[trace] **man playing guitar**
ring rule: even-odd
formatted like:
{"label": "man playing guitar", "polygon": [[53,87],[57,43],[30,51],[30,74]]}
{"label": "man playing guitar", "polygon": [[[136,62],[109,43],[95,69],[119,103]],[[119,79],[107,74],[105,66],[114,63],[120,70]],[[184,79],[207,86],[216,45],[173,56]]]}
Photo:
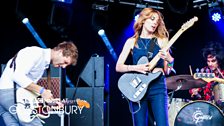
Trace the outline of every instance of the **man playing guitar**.
{"label": "man playing guitar", "polygon": [[59,43],[56,47],[52,48],[42,48],[35,46],[30,47],[26,47],[22,49],[12,58],[8,61],[0,79],[0,108],[2,108],[0,112],[3,118],[6,125],[23,126],[42,126],[41,121],[36,118],[29,123],[21,121],[18,117],[18,113],[17,110],[10,111],[13,105],[18,105],[16,96],[18,88],[23,88],[31,92],[38,93],[44,99],[53,99],[53,95],[52,95],[51,91],[37,84],[38,81],[42,76],[44,72],[49,66],[51,63],[55,67],[60,67],[65,68],[69,65],[76,65],[78,56],[78,50],[72,41],[66,41]]}

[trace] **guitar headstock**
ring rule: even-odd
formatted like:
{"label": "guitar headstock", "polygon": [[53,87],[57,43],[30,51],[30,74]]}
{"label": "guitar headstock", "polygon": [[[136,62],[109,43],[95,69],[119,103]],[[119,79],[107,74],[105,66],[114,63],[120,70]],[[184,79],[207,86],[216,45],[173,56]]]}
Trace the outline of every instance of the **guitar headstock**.
{"label": "guitar headstock", "polygon": [[80,107],[85,107],[89,109],[90,107],[90,105],[86,100],[76,99],[77,105]]}
{"label": "guitar headstock", "polygon": [[185,23],[181,26],[181,30],[185,31],[186,30],[190,27],[194,25],[193,24],[197,21],[198,21],[198,17],[194,16],[196,17],[194,17]]}
{"label": "guitar headstock", "polygon": [[[209,82],[212,81],[213,78],[215,78],[215,74],[214,73],[195,73],[193,77],[194,77],[194,79],[202,79],[205,80],[206,82]],[[207,81],[206,80],[207,80]]]}

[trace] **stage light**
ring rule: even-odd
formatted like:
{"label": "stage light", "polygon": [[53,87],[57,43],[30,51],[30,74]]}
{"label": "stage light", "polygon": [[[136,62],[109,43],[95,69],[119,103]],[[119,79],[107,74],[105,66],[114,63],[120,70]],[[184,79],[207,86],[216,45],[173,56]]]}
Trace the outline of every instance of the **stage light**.
{"label": "stage light", "polygon": [[139,16],[139,14],[137,14],[134,18],[134,19],[136,22]]}
{"label": "stage light", "polygon": [[68,4],[72,4],[73,2],[73,0],[52,0],[52,2],[59,2]]}
{"label": "stage light", "polygon": [[106,34],[105,35],[105,31],[102,29],[98,31],[98,34],[102,39],[107,48],[114,60],[115,61],[117,61],[118,58],[116,53],[113,48]]}
{"label": "stage light", "polygon": [[142,8],[137,8],[134,10],[133,17],[135,21],[138,19],[139,15],[142,10]]}
{"label": "stage light", "polygon": [[203,9],[201,8],[208,5],[208,1],[206,0],[193,0],[193,8],[196,8]]}
{"label": "stage light", "polygon": [[156,9],[162,9],[160,10],[164,9],[164,4],[163,0],[142,0],[144,1],[146,5],[144,6]]}
{"label": "stage light", "polygon": [[102,4],[97,3],[93,3],[95,4],[92,4],[92,9],[103,11],[108,11],[109,5],[110,4],[104,4],[100,3]]}
{"label": "stage light", "polygon": [[214,13],[212,16],[212,20],[216,22],[219,21],[220,21],[221,17],[221,14],[217,13]]}
{"label": "stage light", "polygon": [[25,24],[29,22],[28,18],[25,18],[21,21]]}
{"label": "stage light", "polygon": [[222,12],[220,8],[221,7],[216,7],[212,8],[209,8],[209,16],[211,19],[212,20],[215,22],[217,22],[221,20],[222,18]]}
{"label": "stage light", "polygon": [[100,29],[98,32],[99,35],[102,36],[106,33],[105,32],[103,29]]}
{"label": "stage light", "polygon": [[33,27],[28,18],[24,18],[22,21],[23,25],[24,23],[25,25],[32,34],[33,36],[37,41],[40,45],[41,47],[46,48],[47,48],[45,44],[39,36]]}

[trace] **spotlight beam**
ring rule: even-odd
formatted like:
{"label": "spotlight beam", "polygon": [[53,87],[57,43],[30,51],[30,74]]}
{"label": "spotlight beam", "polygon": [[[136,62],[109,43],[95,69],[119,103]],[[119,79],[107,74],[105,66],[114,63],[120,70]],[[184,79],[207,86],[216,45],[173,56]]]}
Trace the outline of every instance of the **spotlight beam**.
{"label": "spotlight beam", "polygon": [[40,45],[41,47],[46,48],[47,48],[45,44],[44,43],[35,30],[29,21],[29,19],[28,18],[24,18],[22,21],[24,25],[25,24],[28,29],[32,34],[37,41]]}
{"label": "spotlight beam", "polygon": [[115,62],[116,61],[117,61],[118,58],[117,55],[112,46],[106,35],[104,30],[102,29],[98,31],[99,36],[101,37],[107,48],[112,56]]}
{"label": "spotlight beam", "polygon": [[[45,44],[39,36],[29,21],[29,19],[28,18],[24,18],[22,21],[23,25],[24,23],[28,29],[32,34],[37,41],[41,47],[46,48],[47,48]],[[66,80],[67,84],[71,87],[74,87],[74,84],[71,83],[71,81],[67,75],[64,76],[66,76]]]}

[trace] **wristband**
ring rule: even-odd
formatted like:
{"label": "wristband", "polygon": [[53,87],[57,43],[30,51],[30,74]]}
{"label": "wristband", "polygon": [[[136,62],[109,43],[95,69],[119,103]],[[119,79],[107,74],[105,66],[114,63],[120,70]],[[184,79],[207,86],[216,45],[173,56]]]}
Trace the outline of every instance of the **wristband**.
{"label": "wristband", "polygon": [[171,63],[168,62],[167,66],[169,67],[173,67],[174,63],[174,59]]}
{"label": "wristband", "polygon": [[173,63],[168,63],[168,67],[173,67]]}
{"label": "wristband", "polygon": [[39,92],[41,95],[44,91],[45,89],[46,88],[42,87]]}

